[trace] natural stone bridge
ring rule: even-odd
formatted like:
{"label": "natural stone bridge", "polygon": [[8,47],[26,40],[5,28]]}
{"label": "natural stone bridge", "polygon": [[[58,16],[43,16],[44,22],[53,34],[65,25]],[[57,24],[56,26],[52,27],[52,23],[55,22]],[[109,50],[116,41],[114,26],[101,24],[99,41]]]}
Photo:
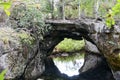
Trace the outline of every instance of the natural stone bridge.
{"label": "natural stone bridge", "polygon": [[[31,48],[29,49],[27,45],[23,45],[19,44],[20,42],[9,41],[7,45],[6,46],[6,42],[0,41],[0,55],[3,55],[1,56],[0,57],[0,72],[4,69],[8,68],[7,74],[6,75],[6,79],[27,80],[34,80],[40,76],[43,75],[52,75],[59,76],[65,78],[65,80],[116,80],[120,80],[120,72],[119,74],[120,68],[120,35],[120,28],[118,22],[112,29],[108,30],[104,22],[104,21],[93,19],[82,19],[80,20],[46,20],[45,22],[46,24],[50,24],[52,26],[50,30],[51,31],[49,31],[43,35],[43,40],[37,42],[36,41],[34,46],[33,44],[33,49]],[[80,74],[77,76],[69,77],[62,74],[59,71],[54,64],[52,59],[47,56],[50,56],[54,48],[58,43],[64,39],[65,38],[70,38],[79,40],[84,39],[86,44],[85,47],[86,51],[84,64],[80,70],[79,69]],[[12,52],[7,52],[6,54],[2,54],[5,49],[10,50],[8,49],[13,48]],[[13,40],[15,35],[9,35],[10,39],[11,37]],[[14,50],[14,48],[19,48],[20,45],[20,49],[23,49],[19,51],[19,49]],[[12,33],[15,31],[12,29],[14,31],[10,32]],[[9,31],[10,30],[6,31],[9,32]],[[5,30],[7,29],[6,27]]]}
{"label": "natural stone bridge", "polygon": [[[88,75],[91,75],[91,79],[90,77],[87,79],[87,76],[85,80],[94,80],[98,80],[98,78],[99,77],[94,77],[94,75],[101,75],[102,79],[100,77],[99,79],[102,80],[115,80],[107,76],[113,76],[110,74],[112,70],[112,73],[113,75],[116,80],[120,80],[120,72],[119,74],[120,68],[120,33],[120,29],[119,24],[116,23],[116,24],[113,28],[109,30],[106,26],[104,22],[105,21],[100,20],[90,19],[83,19],[79,20],[59,20],[46,20],[46,24],[47,23],[51,24],[54,28],[49,35],[51,35],[53,38],[51,42],[56,43],[53,41],[58,39],[58,42],[62,40],[65,37],[76,39],[85,39],[86,45],[87,53],[85,57],[85,61],[84,65],[80,71],[80,72],[84,72],[79,75],[84,75],[85,73]],[[54,45],[56,45],[55,43]],[[53,48],[52,46],[51,48]],[[85,72],[89,72],[87,73]],[[82,80],[81,78],[80,80]],[[85,76],[84,77],[85,79]]]}

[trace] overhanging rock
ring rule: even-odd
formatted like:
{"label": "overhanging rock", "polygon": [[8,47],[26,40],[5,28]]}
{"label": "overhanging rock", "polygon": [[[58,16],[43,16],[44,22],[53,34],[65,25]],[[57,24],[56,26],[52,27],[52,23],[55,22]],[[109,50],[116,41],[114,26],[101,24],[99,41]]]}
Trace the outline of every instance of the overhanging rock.
{"label": "overhanging rock", "polygon": [[[95,20],[87,19],[83,19],[85,20],[70,21],[72,22],[68,21],[68,22],[66,21],[67,24],[66,24],[62,22],[53,21],[53,23],[51,20],[50,24],[56,28],[54,29],[60,31],[58,30],[70,31],[71,33],[75,32],[73,33],[79,34],[85,39],[89,41],[95,45],[96,45],[98,49],[106,59],[109,65],[113,72],[114,76],[116,79],[120,77],[120,76],[118,73],[116,77],[116,75],[120,70],[120,56],[119,58],[120,52],[120,27],[117,25],[115,25],[112,29],[108,29],[105,24],[104,21]],[[48,22],[50,21],[46,22],[46,23],[50,23]],[[70,27],[68,26],[71,25]]]}

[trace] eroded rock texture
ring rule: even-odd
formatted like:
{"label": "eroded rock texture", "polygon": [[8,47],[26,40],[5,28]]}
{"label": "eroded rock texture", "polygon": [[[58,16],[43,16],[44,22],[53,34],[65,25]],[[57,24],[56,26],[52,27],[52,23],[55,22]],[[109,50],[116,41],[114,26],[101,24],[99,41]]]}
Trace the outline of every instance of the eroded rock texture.
{"label": "eroded rock texture", "polygon": [[[75,35],[79,35],[79,38],[81,35],[84,39],[86,39],[87,41],[89,41],[89,42],[85,42],[88,43],[90,42],[95,45],[95,46],[91,45],[90,46],[88,45],[88,47],[87,46],[88,50],[90,52],[92,51],[92,53],[98,53],[96,55],[100,55],[97,59],[95,55],[96,60],[93,60],[93,63],[94,63],[93,65],[90,66],[89,63],[86,62],[85,63],[87,63],[86,65],[88,64],[89,65],[88,68],[91,68],[96,63],[96,60],[98,60],[97,62],[99,63],[99,59],[100,59],[100,63],[103,61],[103,62],[105,62],[105,63],[107,67],[109,66],[110,69],[108,71],[111,69],[112,70],[113,75],[116,80],[119,80],[120,77],[119,69],[120,69],[120,59],[119,58],[120,47],[119,46],[120,45],[119,41],[120,42],[120,38],[119,35],[120,35],[119,33],[120,33],[120,29],[119,29],[120,27],[119,27],[119,24],[116,23],[116,25],[115,25],[111,29],[109,29],[106,26],[104,21],[94,20],[94,19],[81,19],[82,20],[72,21],[70,22],[70,21],[60,21],[58,20],[58,22],[57,21],[49,21],[45,23],[49,23],[52,24],[53,26],[56,26],[55,29],[58,30],[58,31],[61,30],[61,31],[64,31],[67,32],[68,29],[70,33],[76,34],[74,35],[75,36]],[[90,54],[89,59],[91,60],[93,58]],[[88,57],[86,56],[85,60]],[[60,27],[60,26],[64,26],[64,27]],[[93,47],[92,49],[91,47]],[[90,58],[90,56],[92,57]],[[102,56],[101,58],[100,56]],[[84,70],[84,68],[82,68]],[[97,46],[95,47],[95,46]],[[106,58],[104,59],[104,58]],[[105,61],[105,60],[107,60]],[[106,62],[106,61],[108,61]],[[107,64],[109,64],[107,65]],[[77,37],[77,36],[76,36]],[[75,38],[75,37],[74,37]],[[77,38],[76,38],[77,39]],[[97,49],[96,48],[97,48]],[[96,49],[96,50],[95,49]],[[88,61],[89,62],[89,61]]]}
{"label": "eroded rock texture", "polygon": [[45,68],[44,67],[44,62],[42,61],[44,61],[43,57],[44,59],[44,54],[41,54],[40,49],[39,51],[39,47],[35,47],[38,45],[36,44],[32,45],[32,48],[27,45],[23,44],[22,43],[18,33],[13,29],[8,27],[3,27],[5,28],[0,28],[0,72],[5,69],[7,70],[7,72],[5,78],[8,79],[15,79],[15,78],[17,79],[21,77],[22,76],[23,76],[27,79],[32,79],[38,75],[39,75],[43,72]]}
{"label": "eroded rock texture", "polygon": [[[1,25],[0,30],[0,72],[1,72],[6,69],[7,71],[5,77],[5,79],[14,80],[32,80],[36,79],[36,77],[40,76],[43,72],[45,70],[45,66],[44,62],[45,56],[47,54],[43,54],[44,52],[45,51],[39,48],[42,46],[44,46],[40,44],[40,39],[34,38],[36,37],[31,36],[31,34],[32,32],[34,36],[38,36],[34,34],[34,32],[38,32],[34,30],[33,32],[29,30],[31,25],[30,24],[29,29],[27,28],[23,28],[23,26],[21,26],[17,23],[20,23],[19,19],[24,16],[21,16],[20,13],[24,12],[25,8],[25,6],[24,4],[20,5],[19,9],[22,9],[22,11],[20,10],[17,11],[17,7],[19,6],[15,6],[15,13],[14,11],[12,12],[11,13],[10,19],[4,19],[3,15],[0,16],[2,20],[0,22]],[[26,26],[25,24],[24,26]]]}
{"label": "eroded rock texture", "polygon": [[109,67],[107,62],[106,61],[105,57],[101,54],[95,45],[90,42],[86,41],[85,51],[86,50],[85,56],[85,60],[84,64],[80,70],[79,69],[80,74],[78,79],[81,80],[114,80],[110,67]]}
{"label": "eroded rock texture", "polygon": [[120,42],[119,44],[120,39],[119,35],[120,29],[119,29],[120,27],[118,25],[112,26],[114,27],[109,30],[109,28],[108,30],[103,21],[102,22],[100,21],[94,22],[96,21],[83,20],[85,21],[79,21],[79,25],[77,22],[78,28],[82,27],[80,28],[84,29],[89,32],[89,34],[88,32],[89,37],[97,47],[102,54],[106,59],[109,66],[112,70],[114,76],[116,80],[119,80],[120,78],[119,71],[120,67],[119,62],[120,62],[119,55],[119,48]]}

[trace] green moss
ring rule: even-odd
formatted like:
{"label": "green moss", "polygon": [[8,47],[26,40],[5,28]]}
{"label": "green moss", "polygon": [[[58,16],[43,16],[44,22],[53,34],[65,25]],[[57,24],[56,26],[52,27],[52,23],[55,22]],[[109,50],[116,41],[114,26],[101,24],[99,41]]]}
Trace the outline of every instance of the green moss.
{"label": "green moss", "polygon": [[84,49],[82,48],[86,45],[85,44],[84,40],[77,40],[69,39],[65,38],[64,40],[59,43],[56,47],[56,49],[57,49],[61,52],[73,52],[78,51],[82,49]]}
{"label": "green moss", "polygon": [[9,45],[9,42],[12,42],[19,45],[20,44],[28,43],[26,44],[31,45],[32,45],[33,41],[34,43],[34,39],[31,35],[30,37],[30,33],[27,32],[22,30],[19,30],[19,32],[17,32],[13,29],[8,27],[3,27],[5,28],[0,28],[1,32],[0,30],[0,40],[4,42],[4,44]]}
{"label": "green moss", "polygon": [[30,45],[34,42],[34,38],[31,36],[30,35],[28,32],[23,31],[18,33],[18,37],[19,37],[22,43],[28,43]]}

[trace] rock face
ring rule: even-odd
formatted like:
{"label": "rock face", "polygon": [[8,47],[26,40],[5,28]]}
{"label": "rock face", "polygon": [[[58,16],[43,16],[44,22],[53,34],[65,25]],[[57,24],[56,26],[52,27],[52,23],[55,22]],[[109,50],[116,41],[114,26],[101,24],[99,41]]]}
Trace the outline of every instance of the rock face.
{"label": "rock face", "polygon": [[[22,45],[20,44],[19,40],[15,40],[20,38],[16,37],[15,39],[16,34],[14,30],[10,28],[2,28],[0,29],[1,31],[0,38],[1,36],[0,45],[0,55],[1,53],[0,60],[0,69],[2,70],[7,69],[6,79],[7,78],[12,78],[17,76],[15,75],[18,75],[23,72],[23,68],[25,67],[24,57],[20,57],[23,55],[18,53],[21,53],[21,50],[20,49]],[[11,38],[11,33],[13,33],[15,34],[12,34],[13,38],[12,36]],[[21,64],[17,64],[19,63],[21,62]]]}
{"label": "rock face", "polygon": [[[69,33],[74,33],[74,36],[79,35],[79,37],[81,36],[88,41],[90,41],[85,43],[87,43],[86,45],[87,50],[93,53],[96,53],[98,56],[98,54],[104,57],[109,65],[106,66],[109,66],[111,68],[113,75],[116,80],[119,80],[120,78],[120,72],[119,74],[120,64],[119,62],[120,58],[119,60],[120,46],[119,48],[120,42],[119,44],[120,40],[119,34],[120,32],[120,27],[117,25],[114,26],[110,29],[107,28],[104,22],[104,21],[95,20],[87,19],[83,19],[85,20],[80,20],[73,22],[70,23],[70,21],[65,23],[65,22],[60,21],[62,22],[57,23],[57,21],[53,21],[53,23],[51,20],[50,24],[57,27],[55,29],[59,31],[60,30],[66,32],[67,32],[68,29],[71,32]],[[89,66],[88,68],[91,68],[93,66],[91,64],[91,67]],[[61,27],[59,26],[65,26],[65,28]],[[91,55],[91,58],[89,57],[91,61],[92,57]],[[99,58],[104,60],[103,61],[105,60],[102,58],[101,57]],[[86,66],[88,64],[90,64],[86,62]],[[85,71],[84,67],[83,69],[82,67],[83,71]],[[97,60],[93,60],[93,62],[95,61]],[[88,43],[91,42],[92,44]],[[73,37],[74,39],[76,38],[74,37]],[[71,25],[70,27],[68,26]],[[72,38],[71,35],[70,37]],[[88,45],[89,44],[91,45]],[[93,44],[95,45],[92,45]],[[91,48],[92,47],[94,48]],[[99,63],[99,60],[98,61]]]}
{"label": "rock face", "polygon": [[[45,69],[45,65],[44,61],[46,54],[44,54],[44,49],[43,51],[40,42],[40,40],[38,39],[33,38],[30,34],[30,31],[26,31],[29,29],[21,27],[17,24],[21,22],[19,22],[19,18],[21,18],[21,16],[22,15],[18,14],[20,11],[18,12],[17,9],[14,9],[16,13],[14,13],[14,10],[11,14],[10,19],[2,16],[4,15],[0,15],[0,17],[2,21],[0,21],[0,28],[0,74],[5,68],[7,71],[5,77],[5,79],[13,80],[33,80],[35,79],[42,74]],[[23,3],[21,6],[22,8],[19,7],[19,9],[23,9],[24,8],[23,12],[25,10],[25,6]],[[17,7],[18,6],[14,7],[17,8]],[[7,21],[8,20],[10,21]],[[40,48],[41,47],[41,50]]]}
{"label": "rock face", "polygon": [[85,51],[86,50],[85,56],[85,60],[84,64],[80,70],[79,69],[80,74],[78,79],[81,80],[114,80],[111,70],[109,67],[105,58],[99,51],[95,45],[90,42],[86,41]]}
{"label": "rock face", "polygon": [[100,55],[97,55],[93,53],[87,53],[85,56],[85,62],[83,66],[80,70],[80,74],[78,79],[75,80],[114,80],[111,70],[108,65],[104,57]]}
{"label": "rock face", "polygon": [[120,46],[119,48],[120,44],[120,39],[119,34],[120,36],[119,30],[119,26],[114,26],[114,27],[111,31],[110,29],[110,33],[107,33],[105,32],[98,35],[99,36],[98,39],[98,43],[96,43],[99,48],[102,52],[107,60],[107,62],[108,62],[110,67],[111,67],[113,74],[116,80],[119,80],[120,78],[120,74],[118,74],[120,70],[119,67],[120,69],[120,63],[119,65],[120,59],[119,53],[120,51]]}
{"label": "rock face", "polygon": [[94,22],[96,21],[82,20],[84,21],[79,21],[79,24],[77,21],[77,26],[80,30],[80,27],[85,30],[89,32],[88,35],[89,33],[89,37],[91,41],[92,42],[96,45],[99,50],[106,59],[108,64],[109,64],[109,66],[112,70],[113,75],[116,80],[119,80],[120,79],[119,70],[120,68],[119,61],[120,63],[119,59],[120,61],[119,56],[119,51],[120,51],[119,47],[120,43],[119,44],[120,40],[119,33],[120,31],[119,26],[116,25],[111,29],[110,30],[108,29],[107,28],[104,23],[105,22],[100,21]]}
{"label": "rock face", "polygon": [[90,42],[86,40],[85,41],[85,49],[87,52],[98,53],[96,54],[101,54],[97,47],[93,44]]}
{"label": "rock face", "polygon": [[[31,80],[38,75],[40,75],[44,70],[44,64],[42,59],[44,55],[42,54],[41,53],[38,49],[38,48],[33,49],[35,50],[29,49],[31,48],[26,45],[24,45],[22,44],[20,39],[18,35],[19,35],[14,29],[6,27],[2,28],[0,28],[0,72],[5,69],[7,70],[7,72],[5,78],[8,79],[13,79],[21,77],[19,76],[23,76],[27,79],[29,79],[30,77]],[[34,44],[33,46],[35,46]]]}

